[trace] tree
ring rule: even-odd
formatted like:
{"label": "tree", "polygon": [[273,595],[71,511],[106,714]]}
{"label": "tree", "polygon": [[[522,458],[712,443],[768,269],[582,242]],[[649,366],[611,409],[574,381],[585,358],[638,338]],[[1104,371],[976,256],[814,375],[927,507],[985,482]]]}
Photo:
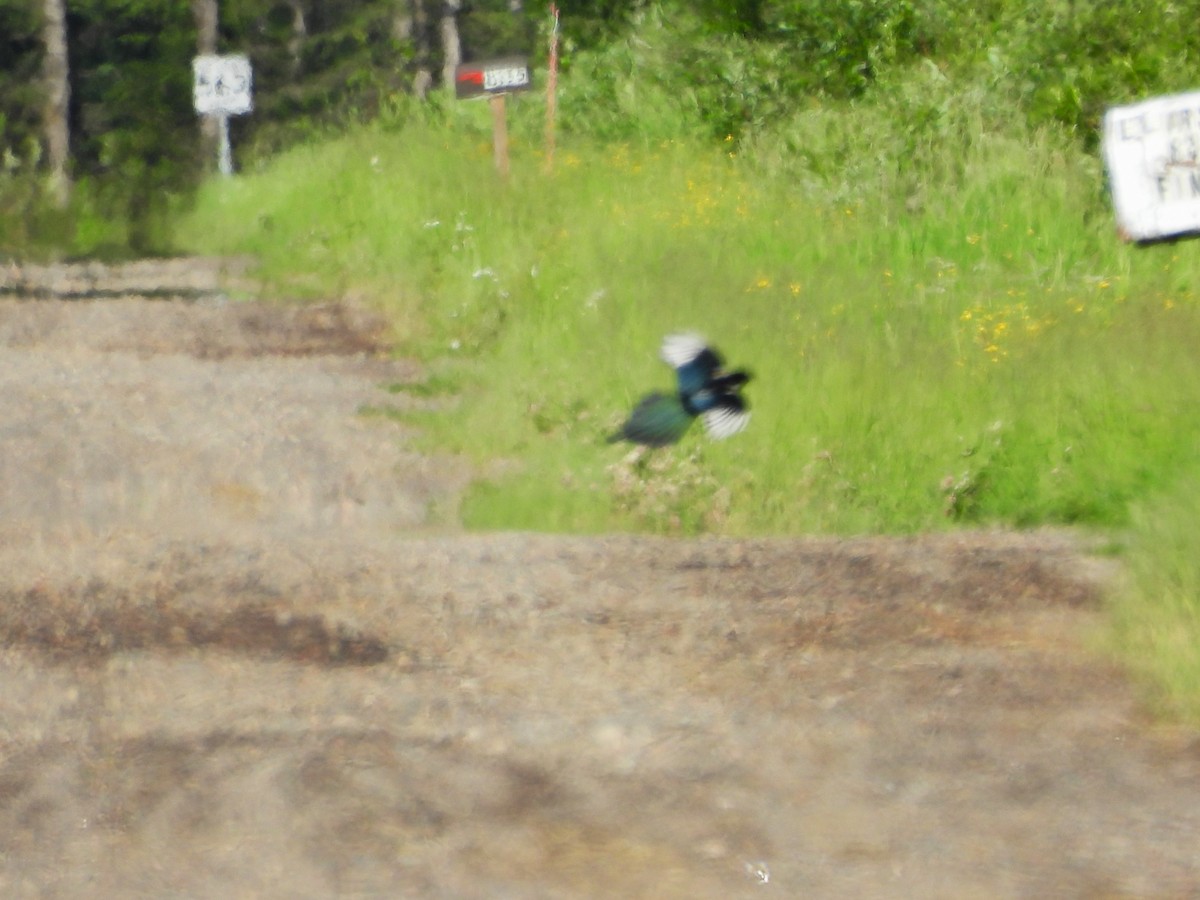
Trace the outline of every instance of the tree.
{"label": "tree", "polygon": [[445,0],[440,25],[443,54],[443,62],[442,83],[444,88],[453,90],[455,69],[462,61],[462,51],[457,22],[457,15],[462,5],[461,0]]}
{"label": "tree", "polygon": [[429,20],[425,0],[403,0],[406,10],[397,14],[393,26],[393,38],[401,44],[411,44],[413,51],[413,66],[415,70],[411,86],[412,94],[423,101],[433,84],[430,43]]}
{"label": "tree", "polygon": [[163,227],[172,198],[186,195],[198,181],[204,167],[192,99],[192,60],[197,48],[196,25],[190,3],[167,0],[70,0],[73,173],[88,180],[89,194],[106,215],[127,225],[127,245],[137,252],[154,252],[166,246]]}
{"label": "tree", "polygon": [[[196,49],[198,55],[212,55],[217,53],[219,13],[217,0],[191,0],[191,7],[196,29]],[[212,116],[206,115],[200,117],[199,125],[203,159],[210,161],[217,159],[217,146],[219,139],[219,129],[217,120]]]}
{"label": "tree", "polygon": [[308,30],[305,7],[302,0],[289,0],[289,5],[292,15],[291,29],[292,33],[287,43],[288,52],[291,58],[293,76],[300,76],[302,69],[302,53],[308,37]]}
{"label": "tree", "polygon": [[44,0],[42,31],[44,48],[43,75],[45,90],[45,101],[43,109],[43,127],[52,200],[59,209],[68,206],[70,195],[70,136],[69,113],[70,90],[65,0]]}

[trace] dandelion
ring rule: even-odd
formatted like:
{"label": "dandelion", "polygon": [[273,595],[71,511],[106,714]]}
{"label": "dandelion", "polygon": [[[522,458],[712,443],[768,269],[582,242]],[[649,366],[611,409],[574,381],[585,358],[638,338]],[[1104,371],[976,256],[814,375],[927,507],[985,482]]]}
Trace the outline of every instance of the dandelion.
{"label": "dandelion", "polygon": [[801,292],[801,284],[794,282],[789,284],[789,289],[790,293],[794,296],[798,296]]}
{"label": "dandelion", "polygon": [[981,239],[981,235],[974,233],[966,235],[966,240],[968,244],[973,246],[978,244]]}

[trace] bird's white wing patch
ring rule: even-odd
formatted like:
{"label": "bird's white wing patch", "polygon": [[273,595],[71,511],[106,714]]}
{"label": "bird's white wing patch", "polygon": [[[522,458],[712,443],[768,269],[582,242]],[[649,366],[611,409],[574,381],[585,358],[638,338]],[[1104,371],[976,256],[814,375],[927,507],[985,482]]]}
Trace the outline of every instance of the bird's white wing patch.
{"label": "bird's white wing patch", "polygon": [[674,368],[678,368],[693,361],[707,346],[705,339],[699,335],[692,333],[681,333],[669,335],[665,338],[660,351],[660,355],[663,360]]}
{"label": "bird's white wing patch", "polygon": [[736,410],[725,407],[716,407],[702,414],[704,426],[709,436],[714,439],[723,439],[743,431],[749,423],[750,413],[744,410]]}

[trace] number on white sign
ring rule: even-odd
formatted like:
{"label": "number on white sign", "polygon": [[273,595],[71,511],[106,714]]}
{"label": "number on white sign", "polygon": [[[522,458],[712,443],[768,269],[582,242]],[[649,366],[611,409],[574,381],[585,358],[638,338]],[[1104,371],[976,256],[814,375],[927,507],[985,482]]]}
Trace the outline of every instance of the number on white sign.
{"label": "number on white sign", "polygon": [[523,86],[529,83],[528,69],[522,67],[503,67],[486,69],[483,74],[484,80],[484,90],[493,91]]}
{"label": "number on white sign", "polygon": [[193,59],[194,81],[194,107],[199,114],[238,115],[249,113],[252,109],[252,75],[250,62],[244,55],[229,56],[200,56]]}

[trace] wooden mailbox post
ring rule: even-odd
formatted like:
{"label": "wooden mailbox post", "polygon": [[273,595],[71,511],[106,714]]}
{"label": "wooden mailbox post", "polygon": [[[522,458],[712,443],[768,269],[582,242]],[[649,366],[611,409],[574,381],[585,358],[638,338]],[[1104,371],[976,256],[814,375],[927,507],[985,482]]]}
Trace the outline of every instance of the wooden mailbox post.
{"label": "wooden mailbox post", "polygon": [[527,59],[520,57],[507,57],[490,61],[459,64],[455,71],[455,90],[457,99],[489,98],[493,121],[493,144],[495,165],[501,176],[507,178],[509,171],[509,162],[505,98],[507,94],[519,90],[528,90],[531,86],[531,77]]}

